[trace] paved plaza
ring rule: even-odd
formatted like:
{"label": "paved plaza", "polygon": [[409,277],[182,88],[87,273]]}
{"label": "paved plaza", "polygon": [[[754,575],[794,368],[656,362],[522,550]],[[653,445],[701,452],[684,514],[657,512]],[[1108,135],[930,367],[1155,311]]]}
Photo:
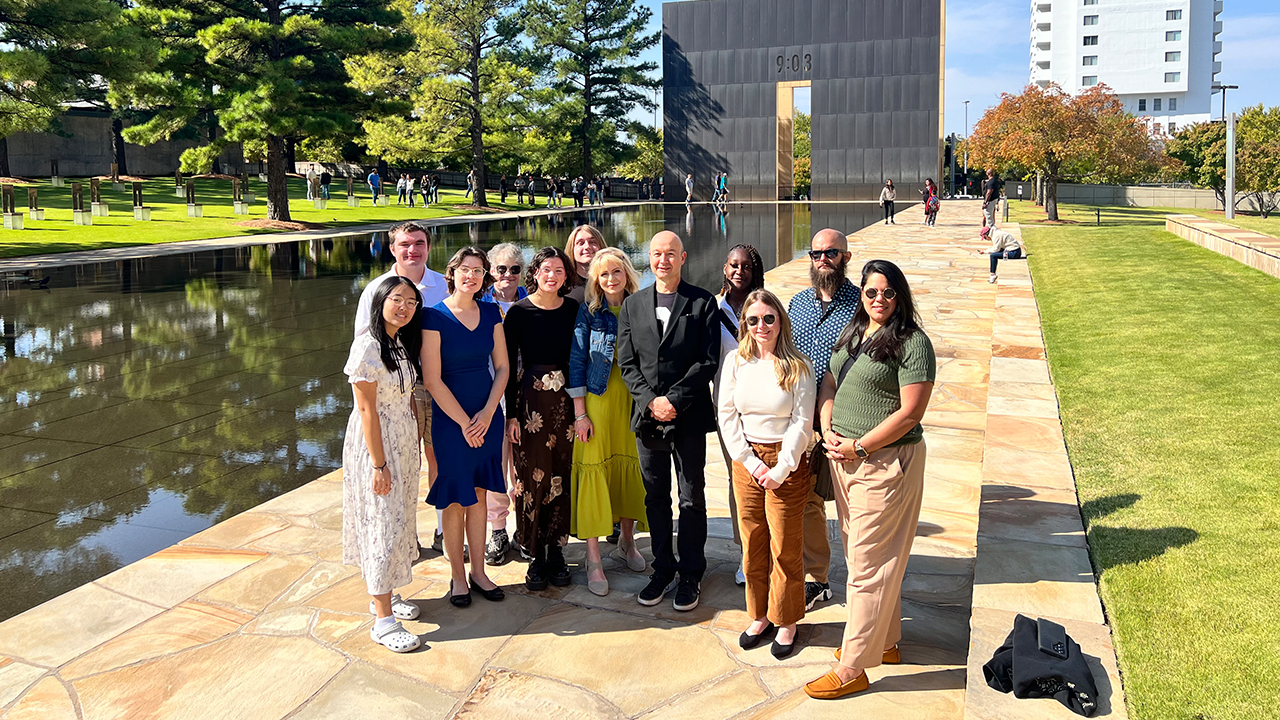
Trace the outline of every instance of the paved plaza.
{"label": "paved plaza", "polygon": [[[1090,656],[1103,698],[1098,716],[1126,716],[1115,657],[1094,584],[1026,262],[1002,261],[998,284],[987,283],[986,257],[977,255],[978,205],[948,202],[935,229],[918,225],[918,209],[901,214],[898,226],[875,225],[851,236],[851,275],[869,258],[891,258],[905,270],[938,356],[938,380],[925,422],[928,451],[924,506],[903,590],[903,664],[871,669],[871,690],[839,701],[811,701],[800,688],[827,670],[844,628],[844,569],[833,503],[829,504],[833,599],[804,618],[793,656],[777,662],[764,646],[742,652],[735,640],[748,623],[742,590],[732,582],[740,554],[730,537],[725,469],[713,434],[708,447],[709,567],[699,608],[679,614],[667,603],[645,609],[634,598],[648,579],[606,556],[612,593],[602,598],[587,592],[582,543],[574,541],[566,553],[576,577],[572,586],[532,594],[523,588],[523,562],[490,569],[509,594],[501,604],[477,599],[465,610],[448,605],[448,564],[431,550],[415,567],[415,583],[401,592],[423,609],[420,621],[404,623],[427,647],[410,655],[395,655],[369,640],[368,595],[356,568],[341,564],[341,476],[337,471],[0,624],[0,706],[5,720],[197,718],[296,719],[379,717],[448,718],[859,718],[1074,718],[1053,700],[1014,700],[987,688],[979,669],[1010,629],[1015,612],[1058,619]],[[768,286],[787,298],[808,284],[808,260],[801,258],[768,273]],[[429,539],[436,513],[422,505],[418,517],[420,535]]]}

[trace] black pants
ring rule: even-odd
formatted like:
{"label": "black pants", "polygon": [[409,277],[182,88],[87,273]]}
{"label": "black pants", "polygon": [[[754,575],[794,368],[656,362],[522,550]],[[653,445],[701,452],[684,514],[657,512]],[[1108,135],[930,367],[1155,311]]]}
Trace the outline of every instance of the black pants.
{"label": "black pants", "polygon": [[884,208],[885,220],[889,221],[893,219],[895,214],[894,201],[885,201]]}
{"label": "black pants", "polygon": [[[682,432],[678,430],[670,440],[638,438],[639,463],[646,492],[646,511],[654,557],[654,575],[663,578],[674,578],[678,572],[682,580],[700,581],[706,569],[705,546],[707,535],[707,517],[705,493],[706,436],[701,432]],[[671,470],[673,459],[675,464],[679,503],[678,547],[673,549],[673,514],[671,504]],[[678,549],[679,561],[675,556],[674,549]]]}
{"label": "black pants", "polygon": [[994,275],[997,271],[998,260],[1002,258],[1007,259],[1018,259],[1022,257],[1022,252],[1020,248],[1019,249],[1009,250],[993,253],[989,253],[990,265],[990,272]]}

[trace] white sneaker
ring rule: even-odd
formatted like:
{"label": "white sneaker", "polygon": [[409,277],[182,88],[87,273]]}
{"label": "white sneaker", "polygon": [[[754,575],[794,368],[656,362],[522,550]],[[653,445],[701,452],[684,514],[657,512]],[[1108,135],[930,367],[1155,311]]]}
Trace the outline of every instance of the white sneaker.
{"label": "white sneaker", "polygon": [[997,274],[994,273],[989,276],[988,282],[993,284],[997,282]]}
{"label": "white sneaker", "polygon": [[746,580],[742,565],[740,564],[738,568],[735,573],[735,583],[740,586],[745,586]]}
{"label": "white sneaker", "polygon": [[[420,608],[415,604],[404,601],[399,594],[393,594],[391,599],[392,611],[393,616],[398,620],[416,620],[420,615]],[[370,600],[370,613],[376,615],[375,604]]]}

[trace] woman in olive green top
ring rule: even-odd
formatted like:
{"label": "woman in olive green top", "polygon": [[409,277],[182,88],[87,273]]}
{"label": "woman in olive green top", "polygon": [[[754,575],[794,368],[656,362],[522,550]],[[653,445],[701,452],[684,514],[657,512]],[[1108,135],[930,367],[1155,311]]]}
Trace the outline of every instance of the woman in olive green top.
{"label": "woman in olive green top", "polygon": [[863,266],[861,287],[862,299],[855,315],[836,344],[819,392],[819,414],[823,443],[831,465],[848,570],[847,593],[848,620],[834,670],[806,685],[806,692],[813,698],[834,699],[868,688],[865,668],[901,661],[897,644],[901,637],[900,591],[921,508],[926,451],[921,424],[936,377],[936,360],[930,340],[921,329],[907,281],[896,264],[876,259]]}

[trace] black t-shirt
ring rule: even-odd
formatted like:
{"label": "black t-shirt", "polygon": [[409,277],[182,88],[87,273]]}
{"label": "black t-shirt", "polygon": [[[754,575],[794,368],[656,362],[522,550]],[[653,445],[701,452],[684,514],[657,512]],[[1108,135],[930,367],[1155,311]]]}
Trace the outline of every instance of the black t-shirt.
{"label": "black t-shirt", "polygon": [[[580,303],[566,297],[558,308],[551,310],[544,310],[536,306],[530,298],[526,298],[512,305],[505,315],[503,326],[511,368],[543,366],[556,366],[567,371],[572,343],[572,337]],[[508,407],[514,408],[519,389],[518,373],[512,372],[508,384],[507,393]]]}
{"label": "black t-shirt", "polygon": [[984,200],[989,202],[998,198],[999,196],[1000,182],[998,178],[992,177],[984,184]]}
{"label": "black t-shirt", "polygon": [[320,176],[320,183],[323,185],[327,185],[331,184],[332,177],[330,173],[326,172],[322,172]]}
{"label": "black t-shirt", "polygon": [[665,334],[665,330],[672,311],[677,293],[665,294],[667,293],[656,292],[657,303],[656,312],[656,316],[659,323],[660,334]]}

